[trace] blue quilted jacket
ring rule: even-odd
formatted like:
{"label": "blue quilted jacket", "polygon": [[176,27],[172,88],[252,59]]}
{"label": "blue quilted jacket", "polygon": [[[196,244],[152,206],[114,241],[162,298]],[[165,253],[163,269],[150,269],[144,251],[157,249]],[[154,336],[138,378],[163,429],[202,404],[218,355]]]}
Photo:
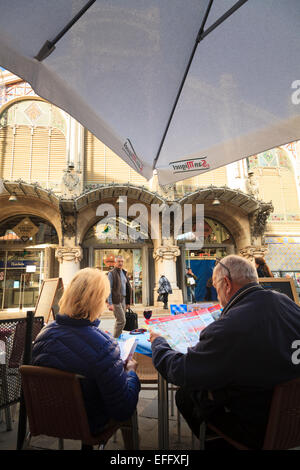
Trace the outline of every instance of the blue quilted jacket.
{"label": "blue quilted jacket", "polygon": [[140,388],[139,379],[134,371],[124,372],[124,364],[120,357],[119,347],[115,339],[98,328],[100,321],[79,320],[58,314],[55,321],[47,325],[38,335],[33,346],[32,359],[33,365],[55,368],[66,371],[80,374],[86,377],[81,382],[85,405],[91,431],[94,434],[98,433],[111,418],[121,422],[129,419],[136,407]]}

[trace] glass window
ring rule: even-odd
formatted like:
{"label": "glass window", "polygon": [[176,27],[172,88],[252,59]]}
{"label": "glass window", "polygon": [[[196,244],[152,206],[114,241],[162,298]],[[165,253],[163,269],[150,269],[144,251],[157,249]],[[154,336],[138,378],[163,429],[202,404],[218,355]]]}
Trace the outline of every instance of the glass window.
{"label": "glass window", "polygon": [[105,222],[100,221],[89,229],[85,237],[84,242],[84,246],[93,246],[105,243],[111,243],[126,244],[136,242],[134,241],[141,243],[146,241],[149,237],[147,231],[134,220],[133,221],[119,217],[112,217]]}
{"label": "glass window", "polygon": [[[203,233],[204,237],[204,244],[234,244],[233,238],[225,227],[220,223],[214,220],[209,218],[205,218],[204,221]],[[197,231],[196,224],[193,224],[192,233],[188,232],[178,236],[177,239],[179,243],[196,240],[197,238],[202,236],[202,227]]]}
{"label": "glass window", "polygon": [[37,301],[43,274],[43,251],[31,250],[22,250],[8,251],[6,255],[6,263],[2,262],[4,266],[3,271],[0,267],[0,308],[9,309],[9,308],[20,309],[28,307],[34,307]]}
{"label": "glass window", "polygon": [[115,257],[119,255],[123,257],[124,261],[124,268],[127,272],[128,277],[132,288],[133,294],[133,303],[138,304],[142,304],[142,286],[143,282],[142,273],[142,268],[141,249],[96,249],[94,252],[94,267],[102,270],[108,272],[113,269],[115,261]]}

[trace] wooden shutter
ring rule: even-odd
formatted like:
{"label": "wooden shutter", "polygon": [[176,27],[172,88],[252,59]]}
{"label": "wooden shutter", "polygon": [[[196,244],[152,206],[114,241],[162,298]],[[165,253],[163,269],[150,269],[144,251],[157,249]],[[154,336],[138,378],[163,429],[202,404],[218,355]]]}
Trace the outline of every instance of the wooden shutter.
{"label": "wooden shutter", "polygon": [[123,183],[128,183],[130,178],[130,171],[129,173],[130,168],[128,164],[124,162],[124,161],[108,148],[106,148],[106,183],[116,182]]}
{"label": "wooden shutter", "polygon": [[0,129],[0,177],[4,179],[10,179],[11,177],[12,154],[13,142],[13,128],[8,126]]}
{"label": "wooden shutter", "polygon": [[86,184],[117,183],[125,183],[130,182],[137,185],[141,185],[146,183],[146,179],[133,170],[130,166],[119,157],[92,134],[88,130],[85,133],[85,156],[84,169],[85,175],[84,179]]}
{"label": "wooden shutter", "polygon": [[84,179],[86,184],[96,184],[105,183],[105,148],[104,144],[94,137],[95,136],[85,129],[85,142],[84,149],[85,147],[84,170]]}
{"label": "wooden shutter", "polygon": [[38,182],[43,186],[47,185],[48,156],[49,132],[47,128],[38,127],[34,129],[33,135],[32,150],[32,163],[31,178],[31,182]]}
{"label": "wooden shutter", "polygon": [[27,181],[29,180],[30,166],[30,158],[31,136],[31,128],[27,126],[17,126],[15,136],[14,152],[13,161],[13,170],[11,178],[12,180],[16,180],[21,179]]}
{"label": "wooden shutter", "polygon": [[66,160],[66,140],[64,135],[61,131],[54,127],[51,132],[50,143],[50,155],[49,162],[50,160],[49,175],[50,187],[60,184],[63,174],[63,170],[65,170],[67,165]]}
{"label": "wooden shutter", "polygon": [[193,178],[194,181],[197,186],[202,187],[213,185],[214,186],[222,186],[228,183],[227,182],[226,166],[224,166],[201,175],[201,174]]}

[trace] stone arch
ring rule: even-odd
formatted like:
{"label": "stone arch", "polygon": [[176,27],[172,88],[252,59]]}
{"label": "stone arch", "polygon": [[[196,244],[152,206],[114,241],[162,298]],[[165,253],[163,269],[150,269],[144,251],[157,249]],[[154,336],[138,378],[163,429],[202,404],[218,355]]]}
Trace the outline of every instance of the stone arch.
{"label": "stone arch", "polygon": [[[181,198],[178,202],[183,206],[186,204],[204,204],[205,217],[214,219],[224,225],[232,236],[238,253],[243,248],[252,244],[252,237],[250,220],[252,216],[260,207],[260,202],[251,195],[246,194],[239,190],[231,189],[227,187],[211,187],[202,188]],[[217,198],[221,204],[214,205],[213,201]],[[195,211],[195,207],[192,209]]]}
{"label": "stone arch", "polygon": [[[19,103],[27,101],[34,101],[44,103],[50,107],[53,107],[57,109],[59,113],[63,118],[67,126],[67,114],[62,110],[58,108],[54,105],[50,103],[46,100],[38,96],[33,95],[29,95],[27,96],[21,96],[8,101],[1,106],[0,107],[0,119],[4,112],[8,110],[10,108]],[[30,125],[28,122],[28,126]]]}
{"label": "stone arch", "polygon": [[99,218],[96,214],[97,207],[102,203],[107,203],[116,206],[116,199],[120,196],[127,196],[127,202],[128,208],[132,205],[138,203],[144,204],[147,209],[148,217],[148,233],[151,232],[151,204],[158,204],[160,205],[165,203],[165,199],[157,194],[150,191],[145,188],[132,185],[105,185],[88,192],[76,199],[75,204],[78,211],[77,218],[77,230],[78,244],[82,243],[87,232],[90,228],[98,222]]}
{"label": "stone arch", "polygon": [[[36,186],[22,183],[13,183],[5,182],[4,185],[6,191],[0,195],[0,203],[2,206],[0,222],[13,216],[18,215],[27,214],[28,216],[33,215],[46,220],[54,226],[60,243],[62,239],[62,235],[61,218],[59,209],[58,200],[51,192],[48,192]],[[17,196],[17,201],[13,202],[9,202],[9,197],[13,194]],[[29,191],[31,191],[32,195],[29,195]]]}

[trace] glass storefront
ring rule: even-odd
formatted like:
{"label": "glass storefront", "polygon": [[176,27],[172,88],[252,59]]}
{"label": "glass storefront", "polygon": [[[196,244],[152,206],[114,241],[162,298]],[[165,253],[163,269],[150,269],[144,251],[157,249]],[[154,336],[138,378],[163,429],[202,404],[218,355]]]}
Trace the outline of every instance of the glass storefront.
{"label": "glass storefront", "polygon": [[[205,218],[204,223],[203,230],[198,233],[195,224],[193,226],[193,232],[185,233],[177,238],[178,244],[182,246],[182,253],[184,253],[183,272],[182,277],[184,280],[183,287],[186,291],[183,291],[184,295],[188,302],[193,300],[197,301],[216,300],[217,298],[215,289],[212,286],[211,280],[216,258],[222,258],[229,254],[233,254],[235,251],[234,241],[231,235],[225,227],[219,222],[209,218]],[[190,288],[187,284],[186,269],[190,268],[196,277],[196,282],[193,290],[195,299],[191,299]],[[186,243],[192,244],[192,242],[200,240],[202,235],[204,238],[202,249],[197,248],[193,249],[186,249]]]}
{"label": "glass storefront", "polygon": [[83,245],[85,256],[81,267],[92,266],[107,272],[114,268],[115,258],[118,254],[124,258],[124,269],[127,271],[133,294],[133,304],[142,304],[148,302],[147,296],[150,289],[150,282],[151,275],[143,276],[143,270],[147,265],[147,271],[154,271],[154,266],[153,257],[150,259],[148,250],[152,245],[147,233],[135,220],[125,219],[121,217],[112,217],[107,221],[99,221],[88,230],[84,238]]}
{"label": "glass storefront", "polygon": [[[38,217],[23,215],[19,215],[3,221],[0,225],[0,310],[11,309],[18,310],[34,308],[38,298],[42,282],[45,276],[45,247],[50,247],[52,243],[57,244],[58,240],[56,232],[53,226],[48,222]],[[53,267],[48,259],[48,277],[51,276],[51,270]]]}
{"label": "glass storefront", "polygon": [[43,276],[44,263],[43,258],[43,251],[30,251],[23,250],[19,251],[2,251],[0,257],[0,309],[16,308],[20,309],[34,306],[37,300]]}

